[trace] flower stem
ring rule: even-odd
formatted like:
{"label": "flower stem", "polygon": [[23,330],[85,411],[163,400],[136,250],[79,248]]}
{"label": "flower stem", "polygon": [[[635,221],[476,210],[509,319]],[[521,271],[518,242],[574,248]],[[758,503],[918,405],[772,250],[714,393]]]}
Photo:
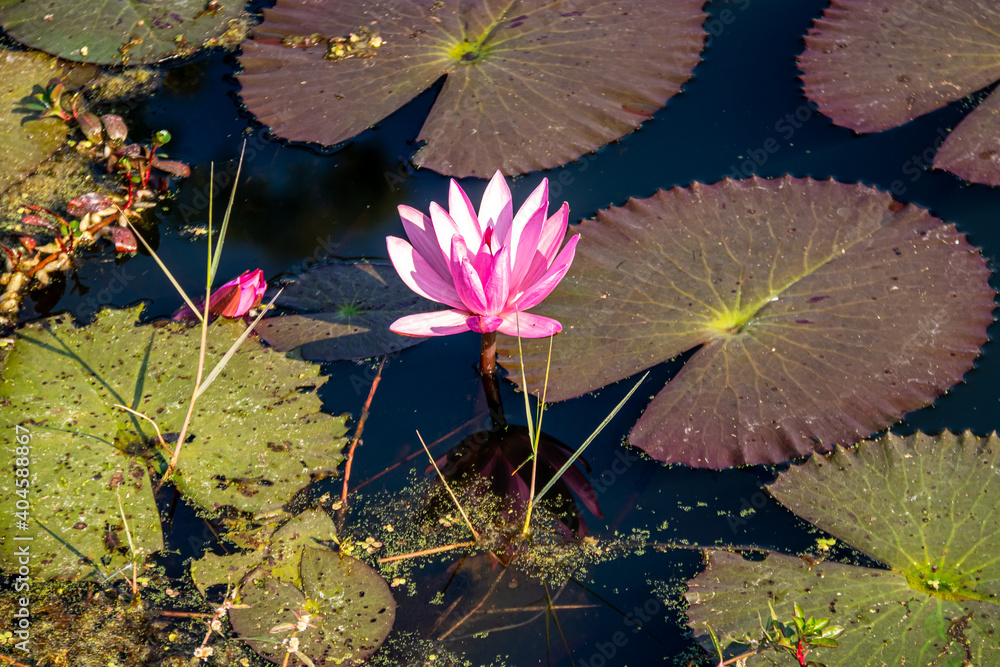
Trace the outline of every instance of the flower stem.
{"label": "flower stem", "polygon": [[496,331],[482,334],[480,370],[483,376],[492,375],[496,373]]}
{"label": "flower stem", "polygon": [[490,374],[483,374],[481,378],[487,405],[491,421],[491,431],[496,432],[506,429],[507,425],[502,403],[499,383],[499,379],[495,372]]}

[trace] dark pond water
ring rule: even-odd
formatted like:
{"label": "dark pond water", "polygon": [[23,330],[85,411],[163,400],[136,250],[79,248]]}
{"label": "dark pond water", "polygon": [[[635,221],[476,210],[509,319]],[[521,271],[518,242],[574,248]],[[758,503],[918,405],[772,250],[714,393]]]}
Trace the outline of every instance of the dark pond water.
{"label": "dark pond water", "polygon": [[[733,177],[792,175],[872,184],[888,190],[898,180],[904,189],[901,200],[920,204],[966,233],[993,265],[1000,249],[1000,193],[927,168],[935,145],[971,108],[961,102],[891,131],[861,137],[816,114],[801,93],[795,61],[807,28],[827,3],[823,0],[709,2],[711,38],[692,79],[680,94],[638,132],[562,168],[519,178],[512,184],[515,202],[521,201],[544,176],[549,178],[553,201],[568,200],[574,221],[592,216],[597,210],[676,185]],[[300,270],[319,257],[386,257],[384,236],[403,232],[394,208],[403,202],[420,209],[447,196],[447,178],[409,166],[415,137],[437,91],[431,91],[343,147],[324,152],[274,141],[239,107],[232,57],[214,55],[167,70],[163,91],[142,104],[131,121],[135,137],[163,127],[172,132],[171,154],[195,166],[193,175],[181,185],[176,200],[159,212],[160,256],[195,290],[202,279],[203,246],[182,232],[185,225],[204,222],[211,161],[225,194],[244,137],[249,146],[220,277],[260,267],[269,278]],[[678,364],[664,364],[596,440],[586,454],[605,519],[584,514],[592,534],[601,538],[646,528],[652,540],[687,540],[693,544],[731,543],[797,551],[815,539],[795,517],[759,492],[774,472],[761,468],[709,472],[660,465],[622,447],[622,440],[656,390],[677,370]],[[653,589],[656,581],[675,587],[699,570],[697,551],[651,551],[594,567],[579,583],[570,583],[560,601],[584,607],[559,611],[559,619],[577,665],[686,664],[691,647],[677,607],[669,607]],[[431,442],[477,416],[483,428],[479,380],[474,368],[480,340],[473,334],[431,340],[388,359],[352,475],[360,483],[418,450],[417,429]],[[121,265],[92,259],[81,267],[78,287],[51,308],[88,318],[98,303],[121,305],[148,298],[150,317],[167,315],[179,305],[173,290],[151,259],[140,255]],[[994,430],[1000,397],[1000,368],[991,343],[963,383],[898,426],[899,431]],[[506,618],[484,639],[449,637],[450,647],[467,653],[473,664],[487,664],[497,656],[508,656],[507,665],[571,665],[556,628],[526,612],[516,624]],[[546,416],[545,431],[563,442],[578,445],[633,384],[627,381],[552,407]],[[323,367],[330,377],[322,396],[330,411],[358,413],[372,376],[372,363],[339,362]],[[400,592],[400,628],[428,627],[421,619],[436,618],[458,593],[450,589],[441,605],[426,604],[446,565],[433,565],[426,572],[428,585],[412,598]],[[425,459],[417,458],[365,487],[364,492],[402,489],[412,468],[423,474]],[[462,595],[484,595],[497,573],[472,565]],[[509,423],[524,424],[521,397],[506,383],[503,393]],[[521,598],[506,580],[501,587],[510,605],[537,604],[537,591],[524,584]],[[737,526],[721,515],[747,505],[764,505],[759,513]],[[625,618],[638,608],[645,616],[640,633]],[[462,182],[476,201],[484,182]],[[439,445],[438,454],[457,442],[455,435]],[[616,632],[625,632],[624,646],[612,643]]]}

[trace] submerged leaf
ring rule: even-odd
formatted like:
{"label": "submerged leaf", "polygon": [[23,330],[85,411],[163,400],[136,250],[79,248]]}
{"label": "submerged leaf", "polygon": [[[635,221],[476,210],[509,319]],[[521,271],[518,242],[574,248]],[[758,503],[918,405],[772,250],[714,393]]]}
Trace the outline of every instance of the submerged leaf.
{"label": "submerged leaf", "polygon": [[394,112],[446,74],[445,84],[418,138],[428,143],[416,156],[415,163],[449,175],[488,177],[498,168],[509,175],[561,165],[631,132],[681,90],[698,61],[704,38],[702,0],[635,0],[626,7],[604,0],[565,2],[538,0],[444,3],[431,0],[370,0],[354,3],[313,0],[282,0],[274,10],[264,10],[265,17],[241,55],[243,98],[249,110],[278,135],[291,140],[335,144],[352,137]]}
{"label": "submerged leaf", "polygon": [[[162,472],[166,467],[166,452],[158,445],[152,425],[113,406],[123,404],[154,419],[168,439],[180,431],[192,392],[200,342],[200,328],[172,322],[136,327],[140,308],[101,311],[93,324],[79,328],[62,316],[21,328],[4,370],[0,396],[25,407],[22,413],[51,433],[55,457],[78,448],[121,448],[132,456],[142,456]],[[227,506],[254,513],[278,509],[314,477],[333,473],[341,459],[340,450],[344,443],[345,418],[325,415],[314,389],[321,383],[316,366],[290,359],[250,339],[244,342],[215,383],[199,398],[173,483],[190,500],[209,509]],[[219,360],[243,331],[242,323],[217,321],[209,329],[207,361],[210,365]],[[92,499],[72,494],[73,482],[66,482],[68,496],[59,501],[91,507]],[[73,470],[82,483],[86,478],[84,470]]]}
{"label": "submerged leaf", "polygon": [[[817,649],[817,658],[831,666],[996,664],[1000,654],[994,631],[1000,624],[1000,486],[1000,441],[995,434],[987,438],[946,433],[936,438],[919,433],[904,439],[891,434],[848,450],[839,448],[828,458],[817,457],[780,475],[769,491],[797,514],[887,565],[889,571],[828,562],[813,564],[777,553],[755,563],[729,553],[711,551],[707,569],[688,583],[689,622],[696,631],[710,627],[728,642],[757,633],[760,617],[766,617],[769,599],[781,619],[791,617],[794,602],[801,605],[806,615],[827,619],[846,628],[837,649]],[[769,664],[762,655],[751,659],[747,664]]]}
{"label": "submerged leaf", "polygon": [[245,3],[241,0],[226,0],[209,4],[202,0],[173,0],[168,3],[128,0],[105,0],[101,2],[79,2],[75,0],[0,0],[0,21],[6,33],[28,46],[48,52],[68,60],[103,64],[154,63],[177,55],[189,55],[203,46],[213,46],[228,27],[230,21],[239,16]]}
{"label": "submerged leaf", "polygon": [[[630,442],[662,461],[707,467],[776,462],[858,440],[896,421],[903,413],[924,406],[963,377],[978,354],[992,318],[993,297],[984,260],[956,229],[912,205],[903,207],[872,187],[791,178],[753,179],[677,188],[598,213],[597,220],[581,223],[577,257],[565,280],[535,312],[562,321],[565,331],[554,341],[547,396],[553,402],[575,397],[697,348],[689,361],[651,403],[630,435]],[[528,387],[543,387],[548,344],[524,340]],[[521,382],[516,341],[505,337],[497,345],[513,380]]]}
{"label": "submerged leaf", "polygon": [[[860,132],[873,132],[895,127],[973,93],[1000,79],[1000,6],[990,0],[835,0],[806,36],[807,49],[799,58],[806,95],[837,123]],[[1000,185],[1000,157],[996,137],[996,109],[1000,101],[993,95],[961,123],[933,163],[935,167],[950,170],[966,179],[993,185]]]}
{"label": "submerged leaf", "polygon": [[299,276],[294,283],[286,287],[277,301],[278,305],[298,310],[299,314],[268,318],[258,325],[257,330],[261,337],[281,352],[300,347],[303,358],[320,361],[366,358],[394,352],[417,344],[427,339],[400,336],[391,332],[388,327],[394,320],[408,314],[434,310],[439,306],[416,295],[403,283],[388,262],[335,262],[311,268]]}

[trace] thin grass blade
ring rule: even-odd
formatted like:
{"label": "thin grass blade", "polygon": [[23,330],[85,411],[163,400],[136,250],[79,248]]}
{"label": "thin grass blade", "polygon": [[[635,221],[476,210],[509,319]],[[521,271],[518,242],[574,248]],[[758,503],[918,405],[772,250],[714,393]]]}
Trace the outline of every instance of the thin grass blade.
{"label": "thin grass blade", "polygon": [[246,145],[246,141],[244,140],[232,189],[231,190],[230,197],[219,234],[209,274],[209,284],[214,282],[218,267],[222,249],[229,223],[231,213],[234,203],[237,185],[239,181]]}
{"label": "thin grass blade", "polygon": [[271,307],[283,290],[283,287],[275,295],[267,305],[257,316],[230,348],[205,379],[200,385],[195,395],[195,399],[199,398],[202,394],[212,383],[224,369],[241,345],[249,335],[265,314]]}
{"label": "thin grass blade", "polygon": [[598,426],[594,431],[586,440],[568,459],[541,491],[537,493],[531,503],[531,507],[534,507],[538,502],[555,484],[597,436],[631,397],[648,375],[648,370],[637,383]]}
{"label": "thin grass blade", "polygon": [[198,319],[204,323],[203,317],[198,308],[189,297],[169,270],[149,244],[131,222],[126,220],[129,226],[135,235],[142,243],[179,294]]}

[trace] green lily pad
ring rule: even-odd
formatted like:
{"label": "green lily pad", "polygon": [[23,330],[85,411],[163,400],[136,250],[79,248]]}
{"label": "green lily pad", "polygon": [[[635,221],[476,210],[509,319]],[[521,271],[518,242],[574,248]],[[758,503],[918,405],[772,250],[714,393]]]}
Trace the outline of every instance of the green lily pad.
{"label": "green lily pad", "polygon": [[634,0],[624,9],[619,2],[596,0],[575,3],[528,0],[516,3],[445,3],[432,0],[374,0],[332,3],[319,0],[281,0],[273,10],[264,10],[264,22],[255,29],[254,39],[243,45],[242,98],[251,112],[281,138],[331,145],[344,141],[382,120],[446,75],[445,83],[417,139],[428,142],[415,156],[416,164],[450,175],[488,177],[498,169],[510,175],[559,166],[633,131],[681,90],[698,61],[704,40],[702,0]]}
{"label": "green lily pad", "polygon": [[50,157],[65,141],[68,131],[66,122],[57,117],[39,118],[37,112],[26,111],[23,106],[24,100],[47,87],[49,80],[65,74],[65,67],[55,59],[40,53],[16,52],[0,50],[0,193],[27,176],[42,162]]}
{"label": "green lily pad", "polygon": [[204,0],[173,0],[169,3],[151,2],[147,0],[105,0],[101,2],[78,2],[74,0],[0,0],[0,24],[9,35],[26,45],[69,60],[102,64],[154,63],[171,57],[189,55],[201,48],[215,46],[233,19],[239,17],[246,2],[226,0],[211,5]]}
{"label": "green lily pad", "polygon": [[[230,617],[234,628],[258,654],[277,664],[282,664],[289,649],[280,643],[293,635],[298,639],[299,651],[318,666],[329,665],[358,664],[373,653],[389,634],[395,619],[395,603],[388,585],[371,567],[353,558],[329,550],[305,547],[302,552],[301,564],[302,591],[286,581],[270,578],[262,578],[243,586],[240,603],[250,608],[230,610]],[[310,625],[299,631],[293,627],[307,615]]]}
{"label": "green lily pad", "polygon": [[[20,407],[17,411],[59,435],[59,445],[68,448],[103,446],[143,455],[162,473],[166,468],[165,453],[157,446],[153,425],[112,406],[123,404],[155,420],[164,434],[178,434],[187,411],[197,366],[200,328],[173,322],[135,326],[142,307],[101,311],[93,324],[79,328],[62,316],[21,328],[4,369],[0,397]],[[177,470],[171,480],[191,501],[210,509],[228,506],[247,512],[260,513],[276,510],[313,479],[333,473],[340,461],[346,417],[323,414],[315,390],[322,382],[317,367],[282,355],[248,338],[197,404]],[[217,321],[209,328],[207,364],[210,370],[244,330],[242,322]],[[50,472],[37,468],[40,485]]]}
{"label": "green lily pad", "polygon": [[[996,632],[1000,619],[1000,438],[946,433],[934,438],[920,433],[903,439],[891,434],[852,449],[839,448],[829,457],[817,457],[780,475],[769,491],[794,512],[888,566],[887,571],[829,562],[814,564],[776,553],[754,563],[726,552],[710,552],[708,568],[688,584],[689,623],[697,632],[709,626],[727,642],[739,640],[745,633],[756,634],[760,618],[767,618],[769,598],[780,618],[791,617],[793,603],[800,603],[807,616],[830,618],[832,623],[846,628],[837,649],[818,649],[815,657],[830,666],[998,664],[1000,650]],[[752,658],[747,664],[769,664],[762,658]]]}
{"label": "green lily pad", "polygon": [[[805,93],[836,123],[863,133],[892,128],[974,93],[1000,79],[1000,5],[980,0],[835,0],[806,36],[806,49],[799,59]],[[1000,102],[994,94],[954,130],[963,137],[950,136],[944,145],[953,144],[935,159],[934,167],[949,170],[970,181],[1000,185],[1000,158],[998,151],[996,109]]]}
{"label": "green lily pad", "polygon": [[[581,233],[576,259],[566,278],[534,312],[559,320],[564,329],[554,342],[546,397],[553,402],[575,397],[697,348],[683,368],[650,403],[628,439],[660,461],[715,468],[751,463],[775,463],[863,438],[927,404],[962,378],[986,340],[994,303],[985,262],[963,235],[916,206],[905,206],[869,186],[794,178],[754,179],[674,189],[603,211],[573,231]],[[548,341],[523,340],[528,387],[540,392],[545,378]],[[497,350],[512,379],[521,382],[516,338],[500,337]]]}
{"label": "green lily pad", "polygon": [[[5,433],[29,436],[27,456],[15,458],[27,464],[17,468],[30,472],[30,477],[21,477],[12,472],[0,489],[0,504],[11,518],[0,542],[0,569],[15,574],[25,565],[31,578],[104,581],[133,562],[141,566],[147,556],[164,548],[160,521],[145,466],[115,448],[113,439],[88,431],[93,415],[80,403],[69,398],[52,416],[7,394],[8,383],[0,391],[0,403],[4,403],[2,425]],[[67,438],[67,430],[81,428],[78,438]],[[16,347],[9,359],[14,365],[21,361]],[[133,554],[129,547],[128,532],[137,551]],[[16,486],[21,479],[28,479],[28,486]]]}
{"label": "green lily pad", "polygon": [[210,586],[218,584],[237,584],[247,575],[259,568],[270,576],[301,587],[300,568],[302,548],[318,546],[336,534],[335,525],[327,514],[319,509],[312,509],[291,518],[275,530],[272,525],[255,532],[251,540],[245,540],[246,534],[239,535],[227,534],[227,537],[241,543],[250,542],[259,545],[252,552],[224,555],[208,554],[191,564],[191,575],[197,587],[204,593]]}
{"label": "green lily pad", "polygon": [[409,314],[434,310],[440,306],[413,293],[402,281],[389,262],[335,262],[311,268],[285,288],[278,300],[278,305],[298,310],[300,314],[266,318],[257,327],[258,333],[277,350],[284,351],[299,347],[303,358],[315,361],[327,361],[366,358],[392,353],[417,344],[427,339],[400,336],[391,332],[388,326],[397,318]]}

